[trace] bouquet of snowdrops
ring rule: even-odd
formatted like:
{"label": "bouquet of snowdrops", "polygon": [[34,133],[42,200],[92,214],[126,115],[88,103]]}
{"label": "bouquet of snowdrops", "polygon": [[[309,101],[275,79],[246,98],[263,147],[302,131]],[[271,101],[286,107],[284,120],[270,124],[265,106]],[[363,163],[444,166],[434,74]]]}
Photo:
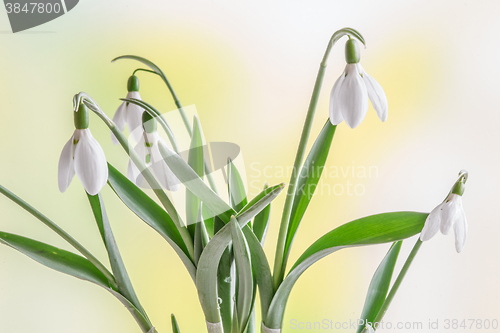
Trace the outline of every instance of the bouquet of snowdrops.
{"label": "bouquet of snowdrops", "polygon": [[[364,37],[354,29],[346,28],[333,33],[320,66],[301,136],[289,183],[267,186],[255,198],[247,198],[242,175],[228,152],[223,167],[226,186],[217,188],[203,138],[201,125],[195,116],[191,122],[163,71],[149,60],[136,56],[121,56],[114,60],[132,59],[148,67],[135,69],[128,82],[128,94],[111,119],[88,94],[80,93],[73,97],[75,131],[63,149],[59,162],[58,187],[64,193],[76,174],[86,191],[91,208],[109,258],[109,265],[103,264],[74,238],[43,214],[0,185],[0,192],[26,210],[72,245],[79,254],[69,252],[35,240],[0,231],[0,242],[21,252],[40,263],[58,271],[93,283],[112,293],[130,312],[143,332],[157,332],[135,292],[115,241],[100,192],[107,183],[121,200],[137,217],[159,233],[174,249],[192,278],[204,313],[208,333],[281,332],[286,304],[295,282],[307,268],[325,256],[343,248],[388,243],[392,245],[373,276],[358,323],[357,332],[372,332],[377,329],[420,247],[440,230],[444,235],[454,229],[457,251],[461,252],[466,241],[467,224],[461,202],[468,173],[462,170],[445,200],[429,213],[411,212],[392,212],[363,217],[345,224],[320,237],[290,266],[288,260],[294,238],[320,179],[336,129],[344,121],[351,128],[357,127],[366,115],[369,99],[382,122],[387,119],[388,103],[383,89],[360,65],[359,42],[365,44]],[[188,150],[182,152],[170,123],[164,115],[140,97],[137,72],[158,75],[167,86],[178,108],[182,130],[189,134]],[[346,67],[331,91],[329,117],[308,153],[306,148],[331,48],[343,37],[347,37],[345,51]],[[127,177],[107,162],[104,152],[89,130],[89,111],[93,112],[110,128],[113,142],[122,146],[130,158]],[[262,248],[270,221],[271,203],[286,186],[286,198],[281,219],[273,269]],[[391,281],[402,241],[419,233],[419,238],[392,285]],[[180,332],[176,319],[172,314],[172,332]],[[184,190],[180,205],[172,196]],[[260,310],[262,323],[255,323],[255,312]],[[122,133],[127,125],[130,134],[127,139]],[[257,289],[260,296],[260,304],[256,304]],[[220,194],[227,191],[227,200]],[[218,155],[226,153],[223,148]]]}

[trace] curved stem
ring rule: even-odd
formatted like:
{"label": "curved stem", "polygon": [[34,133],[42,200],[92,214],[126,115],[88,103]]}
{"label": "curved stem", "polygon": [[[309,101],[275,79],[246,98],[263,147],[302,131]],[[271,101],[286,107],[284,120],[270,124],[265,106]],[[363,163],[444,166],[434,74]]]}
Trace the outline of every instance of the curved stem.
{"label": "curved stem", "polygon": [[294,194],[300,167],[302,163],[315,112],[326,68],[326,60],[330,52],[332,45],[329,44],[318,72],[310,103],[296,155],[292,172],[289,184],[280,227],[273,274],[275,290],[277,289],[283,280],[284,274],[286,267],[284,267],[284,255],[285,242],[287,234]]}
{"label": "curved stem", "polygon": [[160,185],[151,172],[146,166],[134,149],[131,148],[127,140],[120,130],[119,131],[114,122],[110,119],[106,115],[93,99],[85,93],[82,92],[74,97],[74,103],[74,107],[78,107],[79,103],[84,103],[88,108],[96,113],[106,124],[113,133],[121,145],[132,160],[139,170],[143,170],[142,174],[172,219],[183,239],[187,249],[188,249],[190,259],[194,261],[194,247],[192,239],[187,229],[183,224],[174,206]]}
{"label": "curved stem", "polygon": [[105,266],[84,247],[77,241],[56,224],[44,215],[22,199],[1,185],[0,186],[0,193],[1,193],[31,214],[47,226],[71,245],[94,265],[100,272],[104,274],[114,289],[119,290],[117,285],[114,277]]}
{"label": "curved stem", "polygon": [[154,72],[156,71],[141,68],[137,68],[139,69],[134,70],[133,75],[137,74],[136,73],[136,72],[141,71],[147,72],[155,74],[159,75],[157,74],[159,73]]}
{"label": "curved stem", "polygon": [[319,96],[327,64],[327,61],[332,48],[339,39],[344,36],[354,37],[364,44],[365,42],[361,34],[355,30],[350,28],[344,28],[335,32],[330,39],[320,65],[310,102],[307,114],[297,152],[288,189],[281,222],[280,227],[273,274],[275,289],[277,289],[283,280],[286,268],[286,264],[284,259],[285,255],[285,246],[288,230],[290,217],[297,180],[304,156]]}
{"label": "curved stem", "polygon": [[398,276],[391,289],[387,297],[373,322],[374,326],[382,320],[390,305],[403,280],[407,272],[410,267],[412,262],[419,250],[422,244],[422,240],[418,239],[406,261]]}

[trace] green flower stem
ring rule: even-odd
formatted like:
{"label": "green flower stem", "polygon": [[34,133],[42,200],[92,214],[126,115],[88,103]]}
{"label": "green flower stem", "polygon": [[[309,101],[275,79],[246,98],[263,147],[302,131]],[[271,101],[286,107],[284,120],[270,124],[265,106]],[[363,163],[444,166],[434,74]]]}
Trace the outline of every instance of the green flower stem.
{"label": "green flower stem", "polygon": [[323,58],[320,65],[309,106],[298,148],[288,189],[281,222],[280,226],[278,242],[276,252],[273,275],[275,288],[277,289],[283,280],[286,267],[284,260],[285,241],[287,237],[288,227],[293,201],[294,194],[298,176],[303,160],[316,108],[324,77],[329,55],[333,46],[342,36],[351,35],[359,39],[364,45],[364,39],[358,32],[352,29],[346,28],[338,31],[333,34],[329,42]]}
{"label": "green flower stem", "polygon": [[127,140],[120,130],[118,130],[114,122],[107,116],[93,99],[85,93],[82,92],[74,96],[73,102],[74,106],[78,106],[82,101],[91,110],[95,112],[106,124],[113,133],[122,146],[139,170],[143,170],[142,173],[144,177],[172,219],[183,239],[188,250],[191,260],[194,260],[194,247],[192,239],[187,229],[183,224],[174,206],[153,175],[142,161],[134,149],[131,149]]}
{"label": "green flower stem", "polygon": [[423,242],[419,238],[414,246],[403,267],[400,272],[389,293],[387,297],[379,311],[376,317],[373,321],[373,324],[378,323],[382,320],[390,305],[403,280],[411,264],[419,250]]}
{"label": "green flower stem", "polygon": [[105,266],[84,247],[77,241],[56,224],[40,212],[26,202],[10,191],[1,185],[0,186],[0,192],[8,198],[20,206],[39,220],[64,239],[93,264],[100,272],[104,274],[110,283],[113,289],[118,290],[118,286],[117,285],[114,277]]}

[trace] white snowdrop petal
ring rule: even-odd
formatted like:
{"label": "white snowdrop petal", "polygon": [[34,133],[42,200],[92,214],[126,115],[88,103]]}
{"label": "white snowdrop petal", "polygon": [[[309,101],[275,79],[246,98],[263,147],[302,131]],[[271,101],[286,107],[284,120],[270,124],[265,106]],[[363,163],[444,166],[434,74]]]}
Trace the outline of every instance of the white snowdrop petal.
{"label": "white snowdrop petal", "polygon": [[104,152],[98,142],[92,136],[89,129],[82,130],[80,139],[75,149],[74,158],[75,171],[87,192],[91,195],[95,195],[100,192],[106,183],[108,178],[108,168]]}
{"label": "white snowdrop petal", "polygon": [[386,95],[382,87],[378,82],[365,72],[363,68],[358,63],[358,65],[363,76],[362,77],[367,89],[368,96],[377,114],[381,121],[385,122],[387,120],[388,112],[388,104]]}
{"label": "white snowdrop petal", "polygon": [[73,135],[68,142],[64,146],[59,160],[58,169],[58,187],[61,192],[65,192],[72,180],[75,174],[73,155],[74,147],[73,143],[74,137]]}
{"label": "white snowdrop petal", "polygon": [[425,224],[420,236],[420,240],[423,241],[427,241],[434,237],[439,230],[440,228],[442,210],[441,209],[441,204],[434,208],[428,216],[425,222]]}
{"label": "white snowdrop petal", "polygon": [[[117,128],[121,131],[123,131],[125,127],[126,123],[126,102],[123,102],[118,108],[113,117],[113,121],[116,125]],[[111,132],[111,137],[113,144],[118,145],[119,143],[115,135]]]}
{"label": "white snowdrop petal", "polygon": [[467,228],[468,230],[467,220],[465,214],[466,213],[462,210],[460,213],[454,226],[455,240],[455,244],[456,250],[459,254],[462,251],[465,245],[467,238]]}
{"label": "white snowdrop petal", "polygon": [[[142,122],[142,116],[144,109],[137,105],[130,103],[128,103],[126,111],[126,119],[130,134],[132,138],[135,142],[139,142],[140,139],[143,133]],[[132,91],[127,94],[127,98],[141,99],[140,93],[136,91]]]}
{"label": "white snowdrop petal", "polygon": [[355,128],[362,122],[366,115],[368,107],[368,99],[366,86],[357,69],[354,64],[348,64],[346,67],[346,71],[347,75],[341,85],[339,93],[339,100],[341,112],[344,119],[350,128]]}
{"label": "white snowdrop petal", "polygon": [[332,89],[330,96],[329,113],[330,117],[330,121],[333,125],[337,125],[341,123],[344,119],[342,115],[339,100],[339,96],[340,88],[345,77],[345,73],[344,72],[336,81]]}

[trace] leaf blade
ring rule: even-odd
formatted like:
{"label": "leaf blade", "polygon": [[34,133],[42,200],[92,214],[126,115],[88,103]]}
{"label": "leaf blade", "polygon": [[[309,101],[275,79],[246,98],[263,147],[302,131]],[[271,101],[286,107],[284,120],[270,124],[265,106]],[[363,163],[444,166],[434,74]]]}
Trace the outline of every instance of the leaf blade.
{"label": "leaf blade", "polygon": [[294,285],[297,280],[306,269],[319,260],[332,253],[343,248],[350,247],[386,243],[401,240],[412,236],[420,232],[424,225],[428,213],[406,212],[395,212],[373,215],[358,219],[345,224],[329,232],[315,242],[301,255],[288,274],[276,292],[270,305],[265,324],[268,328],[279,329],[281,326],[287,300]]}
{"label": "leaf blade", "polygon": [[112,165],[108,164],[109,170],[108,182],[113,190],[127,207],[146,223],[156,231],[169,243],[185,265],[193,280],[196,274],[196,269],[193,262],[190,257],[184,242],[179,232],[169,215],[153,200],[123,175],[115,169]]}
{"label": "leaf blade", "polygon": [[130,301],[143,315],[147,320],[148,318],[140,302],[133,287],[117,245],[109,222],[101,195],[99,194],[93,196],[87,193],[88,198],[97,224],[107,251],[111,267],[120,293]]}
{"label": "leaf blade", "polygon": [[365,302],[360,319],[364,320],[363,324],[358,326],[357,333],[359,333],[363,330],[365,326],[364,324],[368,322],[373,322],[385,300],[389,289],[392,276],[397,259],[402,245],[402,241],[398,241],[393,244],[375,272],[368,289]]}
{"label": "leaf blade", "polygon": [[43,265],[47,267],[74,277],[91,282],[107,289],[111,289],[111,285],[107,278],[88,260],[78,255],[32,239],[17,235],[4,232],[0,232],[0,242],[17,250]]}

